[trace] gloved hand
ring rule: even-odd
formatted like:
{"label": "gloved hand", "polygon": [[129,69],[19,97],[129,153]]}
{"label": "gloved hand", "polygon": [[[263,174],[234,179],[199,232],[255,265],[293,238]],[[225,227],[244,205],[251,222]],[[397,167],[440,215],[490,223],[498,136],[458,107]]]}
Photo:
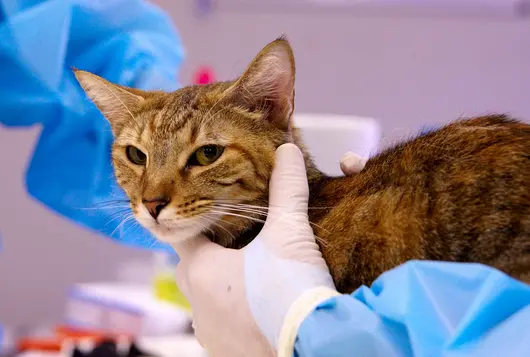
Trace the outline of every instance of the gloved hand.
{"label": "gloved hand", "polygon": [[[293,309],[293,305],[311,308],[322,301],[337,295],[331,276],[314,239],[313,233],[308,221],[307,206],[309,194],[304,161],[298,148],[292,144],[285,144],[277,150],[275,167],[270,183],[269,213],[264,227],[260,233],[248,246],[241,250],[225,249],[211,242],[204,236],[173,245],[181,260],[177,268],[177,282],[181,290],[191,304],[196,337],[213,357],[274,356],[278,346],[288,346],[286,351],[278,351],[279,355],[291,353],[298,325],[297,316],[306,316],[308,312]],[[353,160],[351,154],[342,159],[343,165],[352,171],[350,165],[359,167],[361,160]]]}

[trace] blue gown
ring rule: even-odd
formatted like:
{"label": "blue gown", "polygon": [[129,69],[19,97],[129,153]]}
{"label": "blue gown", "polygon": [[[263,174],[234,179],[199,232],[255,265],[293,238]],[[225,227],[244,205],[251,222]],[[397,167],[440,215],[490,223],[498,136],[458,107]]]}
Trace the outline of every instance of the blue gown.
{"label": "blue gown", "polygon": [[96,108],[86,97],[72,74],[72,68],[87,70],[118,84],[144,89],[174,90],[178,88],[177,73],[184,57],[182,42],[168,15],[156,7],[142,0],[0,0],[0,125],[22,127],[39,124],[43,129],[26,172],[27,191],[35,199],[61,215],[96,232],[124,243],[151,248],[168,248],[154,241],[151,235],[131,219],[122,223],[127,204],[126,197],[116,184],[110,162],[111,133],[109,125]]}
{"label": "blue gown", "polygon": [[344,295],[328,300],[316,308],[302,323],[295,346],[295,356],[300,357],[499,357],[503,356],[518,357],[530,357],[530,286],[511,278],[492,268],[477,264],[471,264],[419,261],[412,261],[383,274],[370,288],[361,287],[351,295]]}

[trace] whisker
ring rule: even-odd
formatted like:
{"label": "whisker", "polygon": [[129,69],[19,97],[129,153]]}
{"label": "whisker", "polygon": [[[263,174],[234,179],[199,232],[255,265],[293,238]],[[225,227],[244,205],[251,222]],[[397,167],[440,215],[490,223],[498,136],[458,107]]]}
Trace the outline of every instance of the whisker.
{"label": "whisker", "polygon": [[214,231],[209,227],[207,223],[202,222],[203,218],[204,218],[203,216],[199,216],[199,218],[196,222],[196,224],[198,224],[201,229],[201,231],[203,230],[207,230],[214,234]]}
{"label": "whisker", "polygon": [[216,205],[219,205],[229,207],[236,207],[236,208],[240,207],[256,209],[260,209],[267,210],[268,208],[269,207],[261,206],[252,205],[240,204],[234,204],[220,203],[216,203]]}
{"label": "whisker", "polygon": [[209,115],[212,111],[224,98],[224,96],[221,96],[208,111],[204,116],[204,117],[208,119],[212,117],[221,111],[221,110],[225,108],[223,108],[219,111],[213,115],[209,116]]}
{"label": "whisker", "polygon": [[[230,212],[224,212],[214,211],[212,210],[211,212],[219,213],[221,214],[225,214],[229,216],[234,216],[244,218],[262,223],[266,222],[265,221],[251,217],[242,215],[234,214]],[[313,233],[315,240],[319,242],[322,246],[327,247],[328,245],[326,241],[322,238]],[[327,232],[329,232],[328,230],[311,221],[308,221],[309,224],[319,228]],[[289,216],[286,214],[282,216],[282,219],[286,217],[283,216]],[[227,223],[233,223],[231,222],[224,222]]]}
{"label": "whisker", "polygon": [[99,211],[110,210],[120,208],[126,209],[124,208],[130,208],[130,206],[128,205],[107,205],[109,206],[95,207],[90,207],[78,208],[79,210],[92,211]]}
{"label": "whisker", "polygon": [[[219,217],[218,215],[209,214],[207,213],[203,213],[201,216],[203,215],[210,218],[215,219]],[[228,224],[241,228],[244,228],[244,226],[242,226],[233,222],[225,221],[222,222]]]}
{"label": "whisker", "polygon": [[264,216],[268,215],[267,214],[267,212],[255,210],[256,209],[237,208],[238,207],[231,208],[233,207],[219,206],[221,205],[217,206],[218,205],[212,207],[218,208],[222,210],[234,211],[239,212],[252,213]]}
{"label": "whisker", "polygon": [[222,229],[228,233],[232,238],[235,242],[236,239],[234,235],[227,229],[220,224],[222,222],[218,221],[213,220],[215,219],[209,218],[204,216],[204,218],[210,221],[211,222],[210,224],[214,226]]}
{"label": "whisker", "polygon": [[311,225],[320,229],[328,233],[329,233],[331,232],[327,229],[313,222],[309,221],[310,225]]}
{"label": "whisker", "polygon": [[328,247],[328,243],[323,239],[316,235],[314,235],[316,241],[320,243],[323,247]]}
{"label": "whisker", "polygon": [[[136,220],[133,220],[133,224],[130,225],[121,235],[122,237],[127,235],[133,228],[136,228],[136,224],[137,224]],[[151,247],[154,246],[154,242],[152,246],[151,244]]]}
{"label": "whisker", "polygon": [[115,200],[110,200],[97,202],[96,205],[102,204],[117,203],[130,203],[130,200],[128,199],[117,199]]}
{"label": "whisker", "polygon": [[[236,206],[242,206],[252,208],[268,210],[269,208],[268,206],[264,206],[252,205],[241,203],[235,203]],[[315,209],[332,209],[336,207],[337,206],[312,206],[307,208],[310,210]],[[223,200],[218,200],[218,202],[229,201],[230,203],[230,199],[221,199]],[[238,200],[237,199],[233,199],[232,203],[233,202]]]}
{"label": "whisker", "polygon": [[123,225],[135,217],[134,216],[132,213],[130,215],[126,215],[120,223],[121,224],[118,224],[116,228],[112,231],[111,236],[115,234]]}
{"label": "whisker", "polygon": [[257,218],[252,217],[234,213],[230,212],[222,211],[217,211],[211,210],[211,212],[225,215],[243,218],[258,222],[263,223],[265,223],[265,221]]}
{"label": "whisker", "polygon": [[122,208],[129,207],[129,200],[113,200],[109,201],[105,201],[96,203],[89,207],[78,207],[75,209],[86,210],[94,210],[118,208]]}
{"label": "whisker", "polygon": [[[158,240],[157,238],[152,235],[149,237],[142,234],[143,235],[137,236],[133,236],[135,237],[131,241],[139,244],[143,246],[147,249],[149,249],[155,246]],[[130,225],[126,231],[121,234],[122,238],[125,235],[134,231],[138,232],[138,229],[142,229],[143,228],[137,220],[133,220],[132,224]]]}
{"label": "whisker", "polygon": [[[251,213],[255,213],[261,215],[267,216],[267,214],[266,212],[262,212],[255,210],[241,209],[237,208],[236,209],[237,205],[218,205],[229,210],[235,210],[241,212]],[[308,221],[310,225],[314,226],[327,232],[329,232],[330,231],[317,224],[311,221]],[[235,208],[230,208],[233,207]]]}
{"label": "whisker", "polygon": [[115,212],[108,217],[110,218],[109,221],[104,225],[106,226],[110,224],[112,222],[119,218],[123,218],[125,216],[129,216],[124,213],[133,213],[129,210],[131,209],[125,209],[117,212]]}

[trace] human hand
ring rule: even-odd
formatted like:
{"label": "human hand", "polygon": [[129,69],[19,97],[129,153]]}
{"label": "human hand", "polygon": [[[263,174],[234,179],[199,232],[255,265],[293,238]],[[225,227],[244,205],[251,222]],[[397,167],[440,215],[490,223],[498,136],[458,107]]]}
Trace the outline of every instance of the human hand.
{"label": "human hand", "polygon": [[318,303],[337,294],[331,276],[314,238],[308,219],[307,208],[309,193],[304,161],[299,149],[291,144],[285,144],[277,150],[275,166],[270,183],[269,213],[262,231],[248,246],[241,250],[226,249],[211,242],[204,236],[173,245],[181,259],[177,269],[177,283],[192,306],[195,332],[199,341],[213,357],[264,356],[274,356],[277,348],[280,356],[286,353],[291,355],[297,328],[302,321],[296,321],[299,314],[293,313],[293,304],[311,309]]}
{"label": "human hand", "polygon": [[367,161],[367,159],[351,152],[347,152],[340,160],[340,166],[343,173],[348,176],[359,173],[364,167]]}

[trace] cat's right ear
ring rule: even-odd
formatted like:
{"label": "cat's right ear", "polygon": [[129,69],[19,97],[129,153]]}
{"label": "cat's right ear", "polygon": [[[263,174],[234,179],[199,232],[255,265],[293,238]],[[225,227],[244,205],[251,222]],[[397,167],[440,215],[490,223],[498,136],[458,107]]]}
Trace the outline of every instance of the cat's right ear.
{"label": "cat's right ear", "polygon": [[260,112],[274,125],[284,130],[289,130],[291,118],[294,108],[295,63],[292,49],[286,38],[281,37],[266,46],[254,59],[243,74],[227,91],[228,98],[244,109],[253,112]]}
{"label": "cat's right ear", "polygon": [[128,88],[114,84],[92,73],[80,70],[74,70],[75,76],[87,95],[111,124],[112,130],[115,135],[121,131],[123,127],[132,121],[136,120],[133,114],[145,99],[147,94],[139,90]]}

